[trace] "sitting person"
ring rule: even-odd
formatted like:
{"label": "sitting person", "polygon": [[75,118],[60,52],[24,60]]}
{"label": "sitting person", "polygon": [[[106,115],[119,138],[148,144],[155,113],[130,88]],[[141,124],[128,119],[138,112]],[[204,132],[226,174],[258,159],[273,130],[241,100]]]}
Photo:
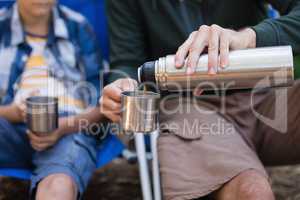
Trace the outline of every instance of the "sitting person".
{"label": "sitting person", "polygon": [[[208,93],[199,97],[201,91],[197,90],[192,98],[172,95],[162,99],[160,118],[161,127],[165,127],[158,139],[158,150],[162,180],[162,186],[164,199],[169,200],[196,199],[209,195],[215,199],[234,200],[270,200],[274,198],[264,166],[300,163],[299,132],[300,128],[299,117],[300,108],[297,102],[300,97],[300,83],[298,79],[294,86],[290,88],[282,96],[281,90],[271,90],[256,94],[251,102],[251,92],[239,91]],[[229,64],[228,59],[229,50],[233,50],[269,46],[291,45],[295,54],[300,54],[300,0],[283,1],[277,0],[246,1],[236,0],[225,1],[217,0],[107,0],[107,6],[110,34],[110,53],[111,69],[125,72],[136,79],[137,68],[145,62],[176,53],[176,67],[180,68],[187,58],[188,74],[193,74],[198,60],[201,54],[208,51],[208,71],[212,76],[217,72],[216,67],[225,67]],[[120,107],[121,92],[132,88],[136,82],[131,79],[120,79],[105,88],[100,101],[102,112],[113,121],[118,122],[120,118]],[[277,19],[266,19],[265,3],[271,3],[282,15]],[[268,126],[256,116],[253,110],[257,111],[272,121],[272,126]],[[121,73],[114,73],[110,80],[115,80],[119,78]],[[283,103],[284,97],[287,97],[287,103]]]}
{"label": "sitting person", "polygon": [[[19,0],[9,9],[0,11],[0,94],[4,95],[0,108],[0,168],[25,168],[32,169],[31,184],[31,194],[33,198],[44,200],[50,199],[61,200],[77,199],[81,197],[96,166],[99,142],[97,138],[80,129],[81,120],[90,124],[103,121],[96,104],[98,97],[95,88],[99,87],[99,74],[93,72],[101,69],[101,60],[92,29],[83,16],[65,7],[56,4],[56,0]],[[45,135],[28,132],[24,120],[26,109],[23,101],[30,95],[57,97],[59,101],[59,128],[53,132]],[[94,105],[92,99],[96,99]]]}

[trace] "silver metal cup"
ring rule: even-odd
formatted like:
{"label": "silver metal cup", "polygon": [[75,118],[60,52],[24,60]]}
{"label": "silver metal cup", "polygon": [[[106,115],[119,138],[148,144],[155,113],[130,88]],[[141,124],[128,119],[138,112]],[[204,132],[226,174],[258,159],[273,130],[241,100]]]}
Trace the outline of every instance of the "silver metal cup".
{"label": "silver metal cup", "polygon": [[122,93],[122,97],[121,99],[122,103],[121,124],[122,131],[129,133],[148,133],[152,132],[157,129],[157,118],[159,110],[159,104],[160,94],[148,91],[127,91]]}
{"label": "silver metal cup", "polygon": [[58,128],[58,98],[53,97],[37,96],[33,96],[35,97],[30,97],[26,99],[27,112],[26,119],[27,125],[30,131],[34,133],[42,134],[46,134],[50,133],[54,131]]}

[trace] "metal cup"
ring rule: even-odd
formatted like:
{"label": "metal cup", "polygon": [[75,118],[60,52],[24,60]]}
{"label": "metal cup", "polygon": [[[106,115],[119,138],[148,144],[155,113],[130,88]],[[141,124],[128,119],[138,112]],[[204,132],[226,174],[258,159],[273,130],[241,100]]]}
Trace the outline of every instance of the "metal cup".
{"label": "metal cup", "polygon": [[157,118],[159,110],[159,104],[160,94],[148,91],[126,91],[122,93],[121,101],[122,101],[121,125],[122,131],[129,133],[148,133],[152,132],[157,129]]}
{"label": "metal cup", "polygon": [[50,133],[54,131],[58,128],[58,98],[53,97],[37,96],[33,96],[35,97],[30,97],[26,99],[27,112],[26,119],[27,125],[30,131],[34,133],[42,134],[46,134]]}

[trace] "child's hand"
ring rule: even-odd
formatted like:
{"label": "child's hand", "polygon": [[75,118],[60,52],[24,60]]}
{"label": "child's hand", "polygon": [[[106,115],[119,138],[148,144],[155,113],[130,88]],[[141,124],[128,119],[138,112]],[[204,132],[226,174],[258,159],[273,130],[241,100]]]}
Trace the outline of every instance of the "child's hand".
{"label": "child's hand", "polygon": [[27,133],[31,145],[34,150],[41,152],[39,151],[43,151],[55,145],[60,139],[63,135],[59,130],[57,130],[49,134],[45,134],[33,133],[28,130]]}
{"label": "child's hand", "polygon": [[17,117],[19,122],[24,122],[25,124],[26,120],[27,109],[26,104],[26,98],[31,96],[35,96],[39,94],[39,91],[37,90],[35,90],[31,92],[27,95],[29,96],[24,96],[14,101],[15,102],[11,105],[13,105],[16,111]]}
{"label": "child's hand", "polygon": [[9,106],[8,115],[7,119],[12,122],[15,123],[25,123],[26,121],[26,105],[24,104],[13,102],[15,103],[10,104]]}
{"label": "child's hand", "polygon": [[22,101],[18,103],[15,103],[14,105],[16,108],[17,116],[19,117],[19,121],[22,122],[24,122],[25,124],[26,120],[26,104],[25,100]]}

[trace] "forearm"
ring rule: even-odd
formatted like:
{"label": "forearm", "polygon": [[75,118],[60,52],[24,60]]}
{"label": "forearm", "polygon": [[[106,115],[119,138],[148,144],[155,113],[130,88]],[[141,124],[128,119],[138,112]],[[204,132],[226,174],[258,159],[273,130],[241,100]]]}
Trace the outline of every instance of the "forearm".
{"label": "forearm", "polygon": [[90,126],[91,126],[97,123],[98,124],[104,124],[108,121],[107,120],[104,115],[100,113],[99,108],[100,107],[91,108],[88,112],[68,117],[64,117],[59,120],[59,131],[62,135],[66,135],[71,134],[82,131],[90,130]]}
{"label": "forearm", "polygon": [[[279,3],[279,1],[272,0],[271,3],[276,6],[277,5],[277,9],[281,11],[282,16],[277,19],[268,19],[253,27],[253,30],[256,32],[257,36],[256,42],[258,47],[263,46],[291,45],[295,53],[300,54],[300,0],[288,1]],[[279,5],[275,4],[276,1]]]}
{"label": "forearm", "polygon": [[21,122],[20,113],[19,113],[16,105],[12,104],[8,105],[6,105],[0,106],[0,117],[4,118],[10,122],[15,123],[19,123]]}
{"label": "forearm", "polygon": [[256,33],[253,29],[249,28],[245,28],[245,29],[239,31],[239,33],[243,35],[245,39],[244,38],[244,42],[245,44],[241,45],[247,48],[255,48],[257,46],[256,43]]}

